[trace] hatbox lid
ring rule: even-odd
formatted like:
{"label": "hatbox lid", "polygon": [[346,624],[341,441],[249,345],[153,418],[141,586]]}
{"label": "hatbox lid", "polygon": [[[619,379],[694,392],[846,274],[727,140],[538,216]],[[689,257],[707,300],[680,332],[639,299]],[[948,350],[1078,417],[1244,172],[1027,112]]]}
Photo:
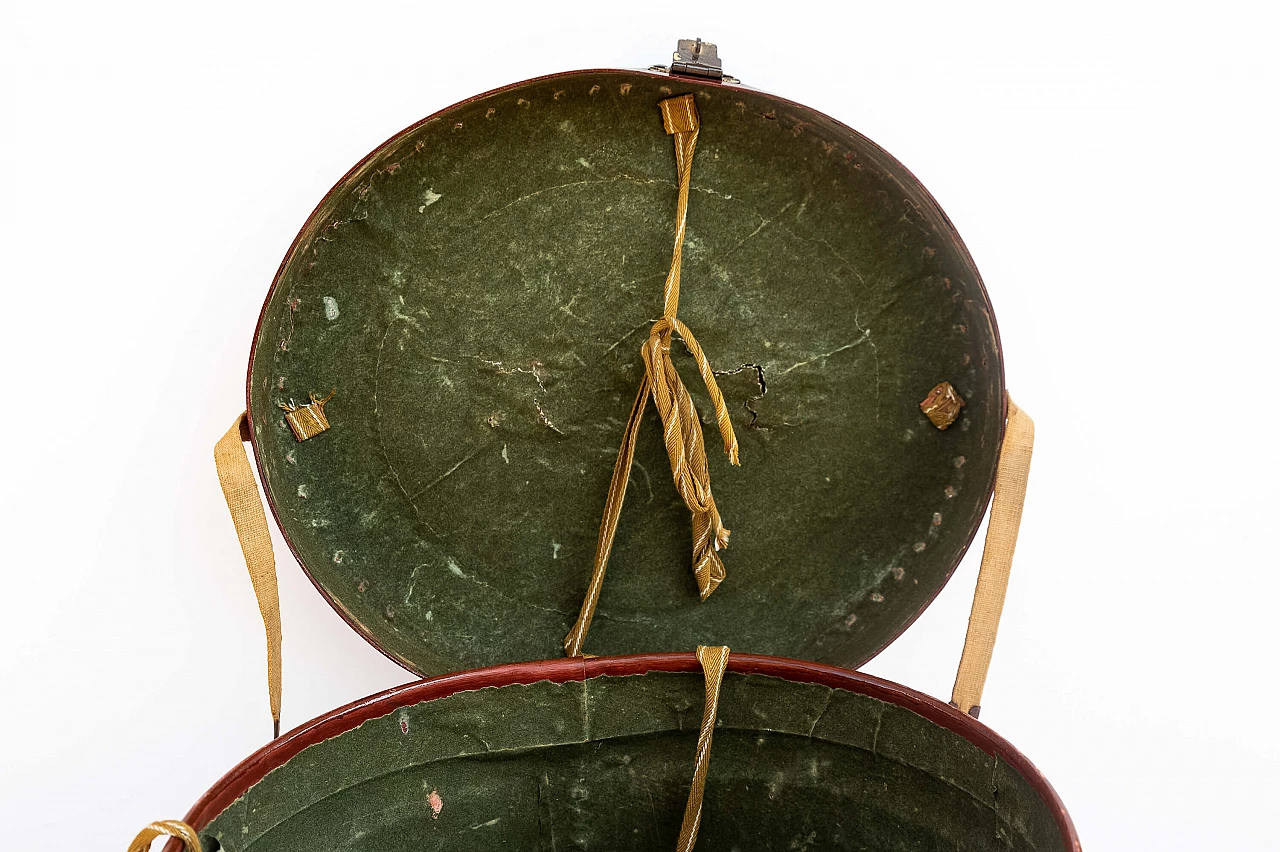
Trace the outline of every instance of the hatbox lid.
{"label": "hatbox lid", "polygon": [[[741,86],[650,71],[588,70],[530,80],[474,97],[421,121],[378,147],[332,189],[309,218],[282,263],[262,311],[249,364],[248,405],[253,444],[269,504],[297,560],[335,609],[377,648],[420,675],[559,655],[587,588],[605,498],[625,423],[645,370],[639,349],[662,310],[677,204],[676,165],[658,103],[691,92],[702,120],[693,162],[679,314],[705,350],[734,421],[742,464],[733,468],[720,453],[706,388],[682,345],[671,352],[704,424],[716,504],[733,539],[722,555],[728,579],[703,603],[690,568],[690,514],[672,482],[661,422],[651,407],[643,420],[609,569],[585,651],[599,655],[688,649],[701,644],[858,667],[894,639],[941,590],[976,532],[991,492],[1004,423],[1003,367],[992,309],[974,263],[943,211],[909,171],[868,139],[816,110]],[[922,412],[922,402],[945,381],[965,402],[956,422],[941,430]],[[281,410],[333,395],[319,413],[328,429],[300,442]]]}

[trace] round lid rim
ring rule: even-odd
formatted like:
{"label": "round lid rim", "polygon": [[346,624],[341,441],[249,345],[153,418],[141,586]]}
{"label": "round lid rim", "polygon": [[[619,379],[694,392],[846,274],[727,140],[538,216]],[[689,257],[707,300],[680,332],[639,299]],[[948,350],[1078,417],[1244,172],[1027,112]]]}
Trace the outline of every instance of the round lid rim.
{"label": "round lid rim", "polygon": [[[397,132],[373,148],[334,183],[306,217],[278,266],[255,325],[245,377],[245,418],[251,417],[254,369],[259,340],[269,308],[289,264],[299,247],[309,227],[332,197],[340,191],[351,177],[362,169],[396,140],[456,109],[487,97],[517,88],[549,80],[600,74],[630,74],[658,79],[672,79],[671,75],[643,69],[589,68],[546,74],[507,84],[470,96],[437,110]],[[916,183],[925,199],[939,214],[956,246],[975,273],[974,283],[985,302],[990,305],[990,297],[980,272],[960,234],[928,188],[904,165],[888,151],[852,127],[820,111],[782,96],[734,83],[680,76],[673,79],[695,87],[745,89],[765,95],[781,103],[816,113],[876,150]],[[364,625],[355,619],[312,573],[289,534],[270,490],[264,487],[261,491],[274,522],[295,561],[314,588],[347,625],[369,644],[394,663],[418,677],[426,677],[430,673],[412,661],[391,651]],[[981,523],[972,526],[966,541],[934,590],[882,643],[857,659],[849,668],[859,668],[876,657],[900,637],[925,611],[948,584],[971,547]],[[988,315],[996,354],[995,377],[1001,393],[998,441],[1003,441],[1007,418],[1007,401],[1002,340],[996,318],[993,310]],[[256,433],[250,420],[249,436],[260,483],[266,483],[266,472]],[[992,465],[990,481],[984,485],[982,505],[988,508],[994,493],[996,466]]]}
{"label": "round lid rim", "polygon": [[[692,651],[607,657],[569,658],[506,664],[442,675],[390,688],[350,703],[304,723],[263,746],[224,775],[196,801],[183,820],[199,831],[267,774],[312,745],[351,730],[369,720],[383,717],[403,707],[471,690],[542,682],[565,683],[607,676],[702,672],[701,664]],[[883,678],[820,663],[761,655],[730,653],[727,672],[770,676],[796,683],[809,683],[859,694],[904,708],[959,736],[991,756],[1004,760],[1031,786],[1052,814],[1066,848],[1078,852],[1080,844],[1073,822],[1057,792],[1039,769],[1014,745],[976,719],[931,696]],[[175,840],[164,852],[179,852]]]}

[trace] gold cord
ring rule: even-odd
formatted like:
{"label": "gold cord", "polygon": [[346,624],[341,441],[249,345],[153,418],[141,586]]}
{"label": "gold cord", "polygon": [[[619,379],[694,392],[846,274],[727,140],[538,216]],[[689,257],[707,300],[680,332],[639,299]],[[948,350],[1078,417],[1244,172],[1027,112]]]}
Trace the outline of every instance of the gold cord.
{"label": "gold cord", "polygon": [[186,823],[176,820],[164,820],[151,823],[139,833],[128,847],[128,852],[148,852],[152,843],[157,837],[170,836],[179,838],[183,843],[187,852],[202,852],[202,847],[195,830]]}
{"label": "gold cord", "polygon": [[591,577],[579,618],[563,643],[568,656],[580,656],[598,601],[630,474],[640,422],[651,395],[663,423],[665,444],[676,489],[692,514],[693,544],[692,565],[702,601],[706,599],[725,577],[725,569],[717,551],[728,546],[730,531],[724,527],[712,495],[701,424],[689,392],[683,384],[670,357],[673,334],[678,335],[694,359],[710,396],[729,463],[739,465],[738,445],[727,408],[708,360],[690,329],[675,316],[677,312],[692,163],[698,135],[699,120],[692,94],[665,100],[659,103],[667,133],[674,136],[678,181],[675,242],[671,266],[664,287],[664,314],[654,325],[641,351],[646,371],[627,422],[606,499]]}
{"label": "gold cord", "polygon": [[696,842],[702,815],[702,803],[709,764],[713,733],[716,722],[719,695],[730,651],[727,646],[698,646],[697,655],[704,671],[705,687],[705,697],[703,718],[699,733],[694,773],[683,819],[677,847],[678,852],[691,852]]}

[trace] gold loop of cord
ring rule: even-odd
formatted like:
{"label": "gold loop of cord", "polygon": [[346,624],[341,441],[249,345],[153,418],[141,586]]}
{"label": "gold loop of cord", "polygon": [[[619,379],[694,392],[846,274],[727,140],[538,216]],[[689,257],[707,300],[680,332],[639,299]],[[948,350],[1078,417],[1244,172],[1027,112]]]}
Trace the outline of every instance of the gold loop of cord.
{"label": "gold loop of cord", "polygon": [[671,265],[664,285],[664,316],[655,323],[640,351],[646,371],[627,423],[606,499],[589,586],[578,619],[563,642],[567,656],[579,656],[598,602],[630,474],[640,422],[651,395],[664,425],[664,438],[675,487],[691,512],[693,536],[692,566],[702,601],[707,598],[725,577],[725,568],[717,552],[728,545],[730,532],[723,524],[712,495],[701,422],[689,393],[669,356],[673,335],[678,335],[693,358],[707,388],[730,464],[739,465],[739,451],[730,416],[710,363],[690,329],[676,317],[678,306],[692,162],[697,140],[699,120],[692,94],[660,101],[665,130],[674,137],[678,182],[675,241]]}
{"label": "gold loop of cord", "polygon": [[175,837],[182,841],[187,852],[202,852],[202,847],[195,830],[189,825],[184,822],[176,820],[163,820],[151,823],[138,834],[129,846],[127,852],[148,852],[153,841],[158,837],[167,836]]}
{"label": "gold loop of cord", "polygon": [[702,815],[702,804],[718,707],[718,701],[730,651],[728,646],[698,646],[697,655],[704,671],[705,691],[704,711],[698,739],[694,772],[677,846],[677,852],[691,852],[696,842]]}

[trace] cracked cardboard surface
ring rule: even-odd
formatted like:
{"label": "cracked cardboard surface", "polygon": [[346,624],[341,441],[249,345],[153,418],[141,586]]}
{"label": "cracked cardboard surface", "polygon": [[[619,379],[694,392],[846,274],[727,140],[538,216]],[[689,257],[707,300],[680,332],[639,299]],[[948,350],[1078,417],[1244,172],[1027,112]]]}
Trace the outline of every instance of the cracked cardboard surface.
{"label": "cracked cardboard surface", "polygon": [[[292,253],[265,309],[251,376],[250,410],[265,484],[287,537],[315,579],[367,636],[410,668],[424,674],[556,655],[585,591],[603,501],[624,420],[643,370],[638,349],[661,306],[676,192],[671,151],[656,105],[671,82],[634,74],[594,73],[537,82],[472,101],[395,139],[331,195]],[[689,517],[672,486],[656,414],[644,423],[609,573],[586,651],[595,654],[684,649],[703,643],[853,666],[870,657],[934,595],[980,522],[995,466],[1003,398],[995,333],[975,269],[945,218],[908,174],[875,146],[818,115],[745,90],[681,83],[696,92],[703,121],[694,173],[681,310],[720,372],[742,446],[742,468],[711,458],[718,505],[735,537],[724,555],[729,578],[704,605],[688,568]],[[337,386],[327,433],[297,445],[275,406],[283,399]],[[970,402],[954,426],[940,434],[917,408],[920,398],[945,379]],[[675,358],[705,419],[711,413],[690,360],[677,345]]]}
{"label": "cracked cardboard surface", "polygon": [[[581,682],[485,688],[403,708],[309,748],[272,772],[224,811],[202,833],[228,852],[284,852],[307,849],[375,850],[470,849],[652,849],[672,846],[679,830],[701,711],[703,686],[698,675],[653,673],[628,677],[600,677]],[[965,740],[898,706],[846,691],[758,676],[727,675],[706,792],[698,849],[1061,850],[1052,816],[1024,779]]]}

